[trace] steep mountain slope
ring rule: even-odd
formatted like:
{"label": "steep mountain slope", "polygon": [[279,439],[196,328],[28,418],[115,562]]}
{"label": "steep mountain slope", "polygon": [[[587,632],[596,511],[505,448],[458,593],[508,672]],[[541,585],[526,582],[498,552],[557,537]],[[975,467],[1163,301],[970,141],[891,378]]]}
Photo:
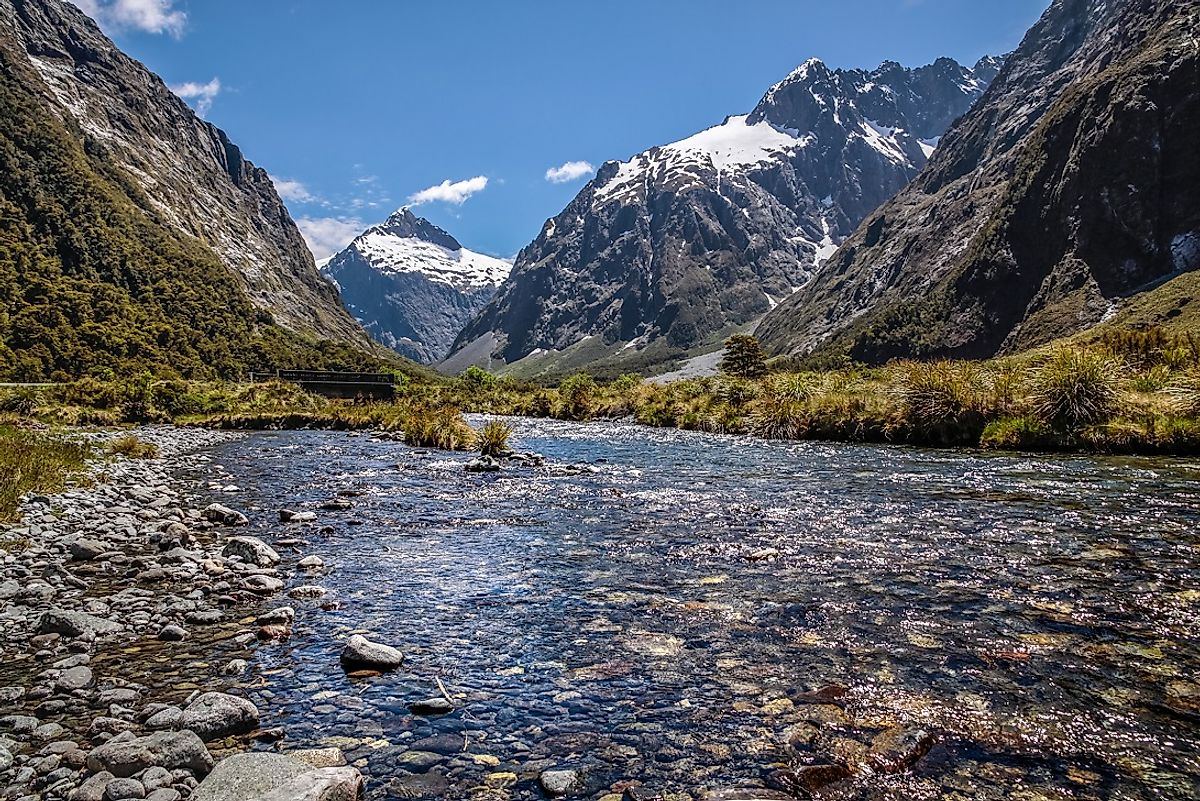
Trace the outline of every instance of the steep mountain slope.
{"label": "steep mountain slope", "polygon": [[[981,357],[1020,349],[1076,332],[1120,312],[1129,297],[1157,290],[1166,279],[1200,268],[1200,54],[1195,33],[1200,29],[1198,0],[1055,0],[1007,63],[980,103],[953,127],[922,174],[896,198],[871,215],[806,288],[768,315],[757,331],[770,349],[783,354],[841,349],[870,362],[905,355]],[[1159,305],[1163,317],[1180,315],[1191,297],[1179,294],[1167,305],[1139,299],[1137,318],[1151,322]]]}
{"label": "steep mountain slope", "polygon": [[417,361],[428,364],[443,359],[465,324],[487,304],[512,268],[509,262],[466,249],[445,231],[403,207],[382,224],[368,229],[322,267],[322,272],[339,287],[344,304],[377,341]]}
{"label": "steep mountain slope", "polygon": [[247,161],[223,132],[199,118],[154,75],[137,62],[120,52],[80,10],[63,0],[0,0],[0,35],[11,58],[31,68],[22,75],[50,111],[61,120],[91,155],[121,168],[143,194],[149,213],[181,234],[202,241],[233,271],[251,302],[288,328],[318,337],[353,342],[367,341],[363,333],[341,306],[333,288],[319,275],[307,247],[265,172]]}
{"label": "steep mountain slope", "polygon": [[[76,35],[81,29],[94,38],[94,27],[68,6],[0,1],[0,380],[39,380],[80,375],[99,366],[125,372],[144,370],[200,377],[237,376],[249,368],[271,366],[355,367],[379,364],[368,341],[346,314],[346,342],[317,341],[273,324],[268,313],[252,305],[243,281],[202,241],[179,231],[177,216],[141,188],[156,173],[131,173],[106,141],[87,135],[72,115],[61,115],[26,48],[27,39],[14,34],[17,14],[61,13],[72,20],[63,40],[80,57],[89,51]],[[141,103],[140,82],[126,87],[122,103]],[[257,203],[279,203],[264,187]],[[145,71],[141,74],[152,87],[162,85]],[[43,49],[33,48],[42,60],[55,57]],[[214,216],[215,230],[223,220]]]}
{"label": "steep mountain slope", "polygon": [[591,358],[631,361],[677,354],[756,319],[809,280],[815,268],[862,219],[916,175],[946,127],[978,98],[998,69],[994,59],[984,60],[973,71],[945,58],[913,71],[888,62],[873,72],[830,70],[818,60],[809,61],[768,91],[753,111],[683,140],[646,151],[625,162],[608,162],[560,215],[547,222],[536,240],[519,254],[512,275],[490,305],[460,335],[455,350],[492,353],[510,364],[533,353],[564,350],[590,338]]}

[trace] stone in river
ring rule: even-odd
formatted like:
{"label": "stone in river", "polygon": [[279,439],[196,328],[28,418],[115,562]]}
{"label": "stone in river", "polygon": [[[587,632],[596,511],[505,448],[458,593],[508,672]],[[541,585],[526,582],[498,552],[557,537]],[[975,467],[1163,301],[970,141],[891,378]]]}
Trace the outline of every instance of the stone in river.
{"label": "stone in river", "polygon": [[364,795],[364,780],[360,772],[352,767],[328,767],[314,770],[296,777],[293,781],[258,798],[257,801],[357,801]]}
{"label": "stone in river", "polygon": [[898,772],[911,767],[928,753],[934,744],[934,737],[924,730],[898,726],[882,732],[873,739],[867,755],[867,762],[879,772],[888,773]]}
{"label": "stone in river", "polygon": [[311,511],[296,511],[285,509],[279,511],[280,522],[289,523],[313,522],[317,519],[317,515]]}
{"label": "stone in river", "polygon": [[360,635],[356,634],[347,639],[341,657],[341,662],[344,667],[356,668],[361,667],[387,670],[399,667],[403,661],[403,655],[399,650],[389,646],[373,642]]}
{"label": "stone in river", "polygon": [[235,536],[228,539],[222,551],[222,555],[227,557],[236,556],[248,563],[261,567],[269,567],[279,563],[280,559],[278,553],[260,539],[249,536]]}
{"label": "stone in river", "polygon": [[433,697],[431,698],[414,702],[408,705],[409,710],[415,714],[424,716],[448,714],[454,711],[454,707],[452,703],[443,697]]}
{"label": "stone in river", "polygon": [[79,637],[85,635],[101,635],[123,631],[122,625],[109,620],[85,613],[58,609],[52,609],[42,614],[37,628],[40,634],[59,634],[70,637]]}
{"label": "stone in river", "polygon": [[289,757],[302,761],[314,768],[341,767],[346,765],[346,759],[340,748],[334,747],[301,749],[286,752]]}
{"label": "stone in river", "polygon": [[70,544],[69,549],[72,560],[84,562],[93,560],[110,550],[106,543],[94,539],[80,538]]}
{"label": "stone in river", "polygon": [[170,624],[161,629],[158,636],[160,640],[171,642],[176,642],[184,640],[188,635],[187,631],[178,625]]}
{"label": "stone in river", "polygon": [[272,624],[274,625],[261,626],[256,633],[257,638],[261,641],[265,642],[278,641],[288,639],[291,635],[292,631],[289,626],[281,624]]}
{"label": "stone in river", "polygon": [[722,788],[705,791],[700,797],[700,801],[794,801],[793,796],[782,792],[761,788],[747,787],[749,788]]}
{"label": "stone in river", "polygon": [[209,692],[201,695],[185,708],[179,724],[181,728],[195,732],[200,738],[206,741],[218,740],[229,736],[247,733],[259,726],[259,713],[253,703],[246,699],[219,692]]}
{"label": "stone in river", "polygon": [[324,566],[324,562],[319,556],[311,555],[303,558],[297,563],[299,567],[308,570],[316,570],[321,568]]}
{"label": "stone in river", "polygon": [[257,798],[266,793],[286,785],[295,778],[313,770],[307,764],[280,754],[264,753],[241,753],[224,758],[195,789],[191,797],[192,801],[243,801]]}
{"label": "stone in river", "polygon": [[497,472],[501,470],[501,465],[497,460],[489,456],[482,456],[468,462],[465,467],[466,472],[479,473]]}
{"label": "stone in river", "polygon": [[287,594],[290,597],[298,599],[315,599],[323,597],[327,592],[325,588],[315,585],[300,585],[289,590]]}
{"label": "stone in river", "polygon": [[772,788],[800,797],[813,793],[828,785],[844,780],[850,776],[851,772],[846,766],[838,764],[815,764],[801,766],[791,770],[775,770],[767,776],[766,783]]}
{"label": "stone in river", "polygon": [[230,526],[242,526],[249,525],[249,520],[244,514],[217,503],[213,503],[204,509],[203,515],[206,520],[217,523]]}
{"label": "stone in river", "polygon": [[543,771],[539,777],[539,782],[543,790],[548,794],[554,796],[564,796],[579,782],[578,772],[574,770],[564,769],[562,770],[551,770]]}
{"label": "stone in river", "polygon": [[281,625],[289,626],[294,622],[296,615],[294,608],[290,607],[280,607],[269,611],[257,617],[256,621],[260,626]]}
{"label": "stone in river", "polygon": [[259,574],[248,577],[242,584],[243,588],[249,591],[257,594],[268,595],[278,592],[283,589],[284,583],[281,579],[271,576]]}
{"label": "stone in river", "polygon": [[85,666],[78,666],[65,670],[56,681],[57,688],[62,691],[67,692],[86,689],[92,686],[94,682],[94,677],[91,669]]}

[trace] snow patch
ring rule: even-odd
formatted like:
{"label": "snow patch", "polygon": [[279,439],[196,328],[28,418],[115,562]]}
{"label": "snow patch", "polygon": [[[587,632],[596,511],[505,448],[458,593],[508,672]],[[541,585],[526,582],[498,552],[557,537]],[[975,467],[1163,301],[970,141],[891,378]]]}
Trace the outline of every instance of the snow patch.
{"label": "snow patch", "polygon": [[465,248],[454,250],[418,238],[401,237],[378,230],[371,230],[358,237],[350,247],[355,250],[380,273],[386,275],[418,273],[434,281],[457,287],[474,288],[499,285],[511,272],[512,264],[506,260],[474,252]]}

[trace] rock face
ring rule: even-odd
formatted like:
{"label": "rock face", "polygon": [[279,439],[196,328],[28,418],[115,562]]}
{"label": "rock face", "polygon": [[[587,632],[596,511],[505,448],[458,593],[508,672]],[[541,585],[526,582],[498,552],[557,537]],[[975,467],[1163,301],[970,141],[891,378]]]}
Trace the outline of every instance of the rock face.
{"label": "rock face", "polygon": [[248,161],[224,132],[199,117],[156,76],[119,50],[83,12],[66,0],[0,0],[0,40],[7,58],[22,66],[22,73],[51,114],[63,122],[93,156],[122,171],[128,193],[145,217],[212,251],[235,278],[246,298],[288,329],[338,341],[366,343],[366,337],[341,306],[334,288],[323,278],[268,174]]}
{"label": "rock face", "polygon": [[322,267],[322,272],[339,287],[346,307],[378,342],[418,362],[431,363],[444,359],[462,327],[488,303],[513,266],[507,261],[471,251],[439,227],[403,208],[382,224],[368,229]]}
{"label": "rock face", "polygon": [[813,59],[771,88],[753,110],[686,139],[646,151],[625,162],[608,162],[561,214],[546,223],[537,239],[519,254],[511,276],[495,298],[458,338],[454,349],[512,363],[535,353],[562,351],[585,341],[591,359],[646,360],[645,348],[678,353],[759,318],[807,280],[866,215],[904,186],[925,164],[943,131],[981,95],[998,68],[991,58],[970,69],[943,59],[915,70],[888,61],[874,72],[833,70]]}
{"label": "rock face", "polygon": [[[1200,57],[1194,42],[1198,4],[1193,0],[1055,0],[1010,58],[979,104],[951,128],[922,174],[897,197],[870,216],[806,288],[780,305],[761,324],[758,334],[773,352],[805,354],[819,349],[847,351],[856,358],[878,362],[898,355],[979,357],[1018,350],[1076,332],[1119,312],[1122,304],[1171,276],[1187,276],[1200,266],[1200,149],[1195,145],[1200,122]],[[1188,292],[1168,305],[1149,312],[1151,322],[1197,313]]]}

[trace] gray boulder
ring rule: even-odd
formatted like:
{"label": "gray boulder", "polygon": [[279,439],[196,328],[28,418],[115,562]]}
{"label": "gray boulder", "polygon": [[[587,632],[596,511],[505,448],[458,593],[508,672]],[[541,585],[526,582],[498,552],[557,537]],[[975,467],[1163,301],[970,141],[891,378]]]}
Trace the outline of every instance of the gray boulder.
{"label": "gray boulder", "polygon": [[548,770],[540,773],[539,782],[543,790],[551,796],[563,796],[576,786],[579,780],[579,775],[576,770]]}
{"label": "gray boulder", "polygon": [[259,797],[256,801],[357,801],[362,797],[364,790],[364,780],[358,770],[352,767],[331,767],[314,770],[298,776],[288,784]]}
{"label": "gray boulder", "polygon": [[191,796],[191,801],[247,801],[286,786],[299,776],[313,771],[312,767],[302,762],[280,754],[256,752],[234,755],[222,760],[208,776],[195,789]]}
{"label": "gray boulder", "polygon": [[201,695],[185,708],[178,724],[180,728],[194,732],[206,742],[253,731],[259,725],[259,712],[252,702],[243,698],[219,692],[209,692]]}
{"label": "gray boulder", "polygon": [[249,519],[242,513],[217,503],[213,503],[203,510],[203,515],[205,519],[209,521],[229,526],[244,526],[249,524]]}
{"label": "gray boulder", "polygon": [[399,667],[403,661],[403,655],[398,649],[385,645],[373,642],[360,635],[356,634],[347,639],[341,657],[341,662],[344,667],[351,668],[369,668],[387,670]]}
{"label": "gray boulder", "polygon": [[193,731],[174,732],[157,732],[143,737],[126,740],[113,740],[94,749],[87,755],[87,768],[94,773],[107,772],[119,778],[131,777],[155,765],[169,770],[186,769],[200,775],[207,774],[213,768],[213,760],[203,742]]}
{"label": "gray boulder", "polygon": [[91,561],[110,550],[106,544],[98,540],[86,538],[81,538],[76,540],[69,545],[69,550],[72,560],[77,561]]}
{"label": "gray boulder", "polygon": [[226,557],[235,556],[251,564],[261,567],[269,567],[277,564],[280,560],[278,553],[260,539],[248,536],[238,536],[229,538],[221,553]]}
{"label": "gray boulder", "polygon": [[73,637],[108,634],[122,631],[123,627],[118,623],[86,613],[59,609],[52,609],[42,614],[38,624],[38,633],[43,634],[57,633],[64,636]]}

